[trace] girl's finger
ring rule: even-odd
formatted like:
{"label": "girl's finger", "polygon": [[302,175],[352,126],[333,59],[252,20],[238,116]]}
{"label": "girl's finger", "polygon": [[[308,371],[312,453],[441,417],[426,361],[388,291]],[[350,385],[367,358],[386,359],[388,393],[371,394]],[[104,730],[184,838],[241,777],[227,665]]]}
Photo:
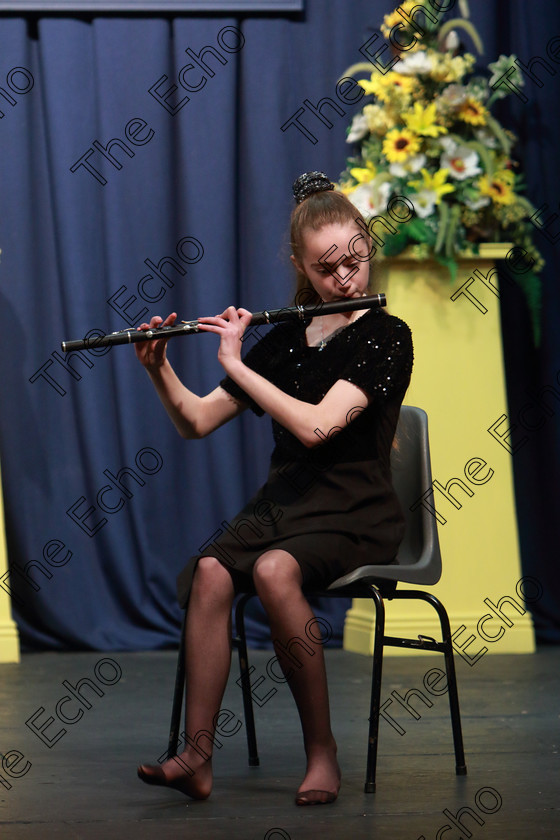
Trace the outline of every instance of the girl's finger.
{"label": "girl's finger", "polygon": [[205,316],[196,320],[201,324],[210,324],[222,326],[227,326],[228,322],[222,315],[218,316]]}
{"label": "girl's finger", "polygon": [[218,324],[203,323],[199,323],[199,331],[211,331],[220,334],[223,332],[223,327],[228,324],[226,321],[224,325]]}

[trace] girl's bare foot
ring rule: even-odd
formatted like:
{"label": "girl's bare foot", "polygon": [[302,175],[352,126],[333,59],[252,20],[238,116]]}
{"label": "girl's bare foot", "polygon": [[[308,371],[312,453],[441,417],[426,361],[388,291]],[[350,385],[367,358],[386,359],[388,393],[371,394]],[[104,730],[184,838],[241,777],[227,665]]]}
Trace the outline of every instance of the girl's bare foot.
{"label": "girl's bare foot", "polygon": [[212,787],[212,770],[210,761],[201,757],[198,753],[191,751],[185,751],[179,755],[167,760],[160,765],[142,765],[137,768],[138,777],[147,784],[169,787],[178,790],[191,798],[203,800],[209,797]]}
{"label": "girl's bare foot", "polygon": [[306,774],[298,790],[296,797],[296,805],[328,804],[336,800],[339,791],[341,779],[341,772],[336,757],[337,747],[334,742],[330,747],[308,750]]}

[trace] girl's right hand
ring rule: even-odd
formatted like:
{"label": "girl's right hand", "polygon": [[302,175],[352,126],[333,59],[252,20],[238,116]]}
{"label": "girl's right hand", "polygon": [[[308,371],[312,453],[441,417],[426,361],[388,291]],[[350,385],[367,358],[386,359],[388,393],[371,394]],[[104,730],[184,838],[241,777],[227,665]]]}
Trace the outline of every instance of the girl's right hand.
{"label": "girl's right hand", "polygon": [[[166,345],[169,338],[163,338],[150,341],[135,342],[134,346],[137,357],[141,364],[148,370],[155,370],[162,366],[166,360]],[[178,314],[173,312],[164,320],[159,316],[153,316],[149,323],[143,323],[137,329],[144,330],[165,326],[174,326]]]}

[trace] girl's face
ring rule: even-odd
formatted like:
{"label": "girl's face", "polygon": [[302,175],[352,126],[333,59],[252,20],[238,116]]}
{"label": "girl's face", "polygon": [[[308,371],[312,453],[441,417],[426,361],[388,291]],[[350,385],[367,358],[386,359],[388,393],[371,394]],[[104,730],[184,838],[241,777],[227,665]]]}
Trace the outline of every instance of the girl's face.
{"label": "girl's face", "polygon": [[313,287],[324,302],[347,297],[361,297],[367,290],[370,267],[368,257],[371,245],[365,238],[358,226],[352,223],[326,225],[317,231],[309,230],[304,234],[304,245],[301,264],[297,262],[293,255],[291,259],[299,270],[307,276]]}

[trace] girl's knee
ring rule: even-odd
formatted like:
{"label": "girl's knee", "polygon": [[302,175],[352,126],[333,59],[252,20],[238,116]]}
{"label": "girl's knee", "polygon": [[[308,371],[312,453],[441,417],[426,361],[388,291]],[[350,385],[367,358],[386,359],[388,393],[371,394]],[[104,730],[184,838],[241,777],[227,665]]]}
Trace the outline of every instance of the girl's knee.
{"label": "girl's knee", "polygon": [[302,577],[299,565],[293,556],[283,551],[269,551],[258,558],[253,569],[253,580],[258,594],[277,593],[290,588],[301,589]]}
{"label": "girl's knee", "polygon": [[193,580],[193,587],[205,589],[209,589],[213,592],[222,591],[233,592],[233,584],[231,576],[228,571],[220,562],[217,558],[209,556],[204,556],[198,560]]}
{"label": "girl's knee", "polygon": [[204,556],[199,558],[197,562],[196,573],[200,575],[205,574],[214,574],[219,573],[219,570],[224,568],[223,566],[217,558],[210,556]]}

